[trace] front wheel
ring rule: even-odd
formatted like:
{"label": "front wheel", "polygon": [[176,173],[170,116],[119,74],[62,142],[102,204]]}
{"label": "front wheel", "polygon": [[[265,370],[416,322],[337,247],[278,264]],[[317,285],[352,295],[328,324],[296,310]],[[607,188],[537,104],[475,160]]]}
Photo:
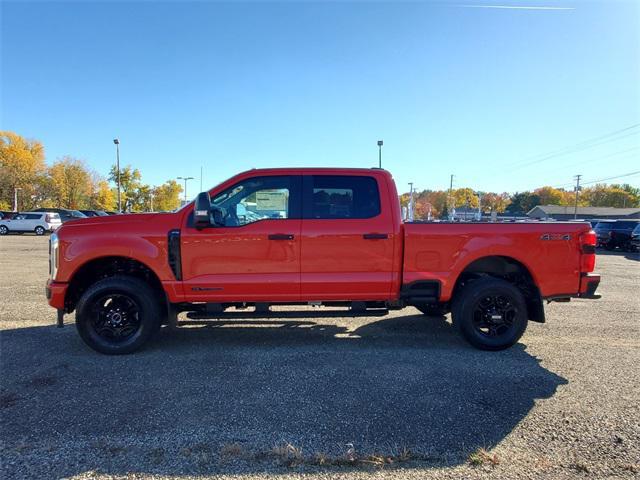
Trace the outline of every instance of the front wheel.
{"label": "front wheel", "polygon": [[134,352],[143,346],[159,328],[161,320],[160,302],[157,294],[148,284],[137,278],[125,276],[114,276],[99,281],[90,287],[82,296],[77,306],[76,319],[76,327],[83,341],[96,351],[106,354],[126,354]]}
{"label": "front wheel", "polygon": [[0,225],[0,235],[7,235],[9,231],[7,227],[4,225]]}
{"label": "front wheel", "polygon": [[501,350],[509,347],[516,343],[525,332],[527,325],[527,312],[525,299],[521,291],[512,284],[503,280],[489,277],[473,281],[464,287],[456,296],[452,310],[453,322],[460,330],[465,339],[475,347],[486,350]]}

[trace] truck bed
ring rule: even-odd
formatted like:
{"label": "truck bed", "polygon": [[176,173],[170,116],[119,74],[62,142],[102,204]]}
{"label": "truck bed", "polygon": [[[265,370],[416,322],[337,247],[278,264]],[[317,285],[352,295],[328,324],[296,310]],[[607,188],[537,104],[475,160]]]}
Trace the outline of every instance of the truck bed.
{"label": "truck bed", "polygon": [[580,290],[580,235],[591,230],[589,224],[574,222],[534,222],[528,223],[404,223],[404,248],[403,281],[404,286],[420,281],[435,280],[440,283],[440,301],[446,301],[450,299],[455,284],[454,280],[477,259],[497,255],[511,258],[526,268],[531,275],[543,298],[574,294]]}

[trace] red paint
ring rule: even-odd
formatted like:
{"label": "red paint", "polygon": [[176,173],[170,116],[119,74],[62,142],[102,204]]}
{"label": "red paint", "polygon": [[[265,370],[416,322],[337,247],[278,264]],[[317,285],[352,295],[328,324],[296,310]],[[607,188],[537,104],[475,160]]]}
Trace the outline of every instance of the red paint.
{"label": "red paint", "polygon": [[[399,300],[401,286],[419,280],[438,280],[441,284],[441,301],[449,301],[458,277],[471,262],[487,256],[503,256],[516,260],[526,267],[544,298],[559,295],[576,295],[585,290],[580,274],[594,270],[595,254],[584,253],[583,245],[595,242],[587,223],[561,223],[449,224],[445,223],[402,224],[395,183],[387,171],[372,169],[294,169],[251,170],[235,176],[210,191],[212,197],[246,178],[282,175],[308,176],[315,175],[369,176],[375,179],[380,193],[381,211],[373,219],[267,219],[239,227],[215,227],[198,230],[189,226],[188,220],[193,204],[176,213],[123,215],[82,219],[65,223],[58,231],[60,246],[58,272],[54,282],[48,284],[51,292],[50,304],[58,309],[64,304],[66,286],[82,266],[93,259],[115,256],[131,258],[147,266],[160,279],[170,302],[283,302],[349,300]],[[181,230],[182,280],[176,279],[168,263],[168,233],[172,230]],[[271,234],[293,235],[289,240],[269,240]],[[369,233],[386,238],[365,239]]]}

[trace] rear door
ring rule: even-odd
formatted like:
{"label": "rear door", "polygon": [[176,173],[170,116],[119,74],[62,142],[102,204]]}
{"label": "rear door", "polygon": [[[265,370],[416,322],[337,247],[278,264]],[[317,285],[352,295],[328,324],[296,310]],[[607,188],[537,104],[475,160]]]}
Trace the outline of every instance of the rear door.
{"label": "rear door", "polygon": [[303,180],[303,210],[301,260],[301,297],[302,301],[317,300],[369,300],[388,299],[391,292],[394,250],[393,215],[389,203],[386,183],[374,176],[358,175],[304,175]]}
{"label": "rear door", "polygon": [[37,225],[44,226],[42,221],[41,221],[44,215],[43,213],[26,213],[25,216],[24,226],[24,230],[29,231],[34,231]]}

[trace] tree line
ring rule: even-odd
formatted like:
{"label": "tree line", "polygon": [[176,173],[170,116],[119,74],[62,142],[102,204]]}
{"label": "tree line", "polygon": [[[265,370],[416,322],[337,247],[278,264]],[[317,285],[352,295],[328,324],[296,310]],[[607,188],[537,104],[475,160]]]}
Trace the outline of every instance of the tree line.
{"label": "tree line", "polygon": [[[450,192],[446,190],[425,190],[421,192],[414,192],[414,215],[416,219],[427,219],[430,213],[432,218],[446,218],[450,209],[465,207],[476,209],[480,207],[483,214],[489,214],[494,211],[500,214],[517,215],[524,215],[537,205],[552,205],[575,206],[575,191],[556,188],[549,186],[545,186],[529,191],[512,193],[477,192],[470,188],[462,188],[454,189]],[[640,207],[640,189],[627,184],[597,184],[589,187],[584,187],[579,191],[578,206],[609,207]],[[401,197],[401,204],[407,207],[409,200],[409,193],[403,193]]]}
{"label": "tree line", "polygon": [[[117,170],[115,164],[105,178],[88,167],[84,161],[68,156],[61,157],[48,166],[45,161],[45,151],[42,143],[36,140],[29,140],[15,133],[7,131],[0,131],[0,210],[13,210],[14,194],[18,188],[18,210],[25,210],[40,207],[113,211],[117,209],[117,197],[115,185]],[[120,169],[121,199],[123,210],[133,212],[156,211],[169,211],[179,207],[182,188],[176,180],[169,180],[159,186],[154,187],[143,183],[141,172],[129,166]]]}
{"label": "tree line", "polygon": [[[44,147],[40,141],[26,139],[14,132],[0,131],[0,210],[12,210],[15,188],[19,189],[19,210],[26,210],[38,207],[105,210],[110,211],[117,209],[115,183],[118,170],[113,166],[105,178],[89,168],[84,161],[68,156],[57,159],[52,165],[46,166]],[[414,213],[416,219],[446,218],[449,209],[465,207],[477,209],[479,205],[484,214],[494,212],[515,215],[523,215],[537,205],[575,205],[575,191],[545,186],[534,190],[514,193],[477,192],[470,188],[460,188],[451,190],[426,190],[414,193]],[[143,182],[141,172],[129,166],[120,169],[121,197],[123,209],[131,212],[154,211],[169,211],[179,207],[182,188],[176,180],[168,180],[162,185],[153,187]],[[640,207],[640,190],[628,184],[599,184],[581,189],[578,206]],[[409,193],[403,193],[400,198],[403,206],[408,205]]]}

